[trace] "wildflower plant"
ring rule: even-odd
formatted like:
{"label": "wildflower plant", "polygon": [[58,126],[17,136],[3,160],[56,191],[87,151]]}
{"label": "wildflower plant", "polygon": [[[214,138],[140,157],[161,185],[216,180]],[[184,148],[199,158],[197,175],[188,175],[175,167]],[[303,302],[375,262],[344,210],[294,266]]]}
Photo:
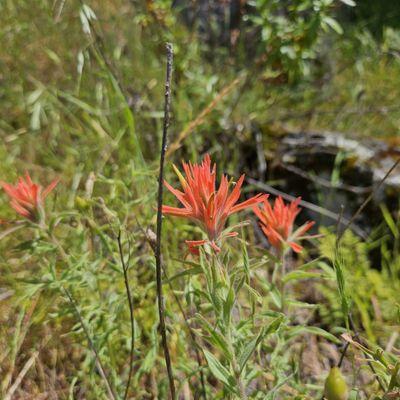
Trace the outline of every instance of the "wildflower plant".
{"label": "wildflower plant", "polygon": [[218,189],[216,187],[216,163],[212,167],[210,155],[206,154],[201,164],[182,163],[185,176],[174,165],[174,169],[179,179],[183,191],[174,188],[167,182],[164,183],[167,188],[181,203],[184,207],[180,208],[164,205],[162,210],[165,215],[171,215],[179,217],[187,218],[197,224],[205,234],[208,239],[185,241],[191,253],[199,254],[198,247],[207,244],[217,253],[221,251],[221,243],[225,238],[230,237],[237,236],[238,233],[230,230],[225,230],[227,220],[229,216],[240,211],[251,207],[263,201],[268,196],[260,194],[256,195],[245,201],[238,203],[244,179],[244,175],[242,175],[229,193],[229,186],[234,183],[228,180],[227,176],[223,174]]}
{"label": "wildflower plant", "polygon": [[[164,183],[182,204],[182,208],[163,206],[163,214],[186,218],[196,223],[204,232],[206,239],[186,242],[190,251],[196,257],[189,264],[193,266],[185,274],[190,276],[191,295],[187,297],[190,307],[196,310],[192,319],[200,329],[196,331],[201,339],[207,343],[214,351],[210,351],[208,347],[202,349],[211,372],[223,385],[222,398],[237,398],[244,399],[254,396],[255,391],[249,388],[262,371],[252,360],[254,353],[263,349],[264,339],[274,337],[279,343],[277,352],[274,357],[278,360],[285,352],[286,336],[291,333],[297,335],[288,324],[284,296],[285,258],[291,249],[298,253],[302,250],[299,242],[314,223],[310,221],[298,229],[294,227],[295,219],[300,211],[298,198],[287,206],[280,197],[276,200],[273,208],[268,201],[268,195],[260,194],[238,203],[241,189],[244,179],[243,174],[229,195],[229,183],[226,176],[222,174],[220,186],[216,190],[216,165],[212,166],[210,158],[207,154],[201,164],[183,163],[184,177],[175,166],[174,169],[179,178],[183,191],[176,190],[169,183]],[[259,220],[262,229],[275,251],[273,280],[264,284],[277,300],[275,310],[264,307],[262,296],[251,284],[255,271],[260,267],[260,263],[250,261],[245,242],[242,243],[242,259],[238,262],[232,261],[232,250],[228,243],[222,247],[223,238],[239,235],[226,226],[229,215],[247,208],[252,208]],[[241,307],[240,299],[246,292],[254,298],[251,311]]]}
{"label": "wildflower plant", "polygon": [[301,210],[298,206],[302,198],[298,198],[286,206],[281,196],[276,198],[273,208],[267,199],[263,201],[261,210],[258,206],[253,206],[254,212],[259,219],[261,228],[273,248],[279,253],[284,253],[289,246],[295,253],[300,253],[303,249],[298,242],[302,239],[307,238],[303,235],[314,225],[314,221],[309,221],[294,231],[294,223],[297,216]]}
{"label": "wildflower plant", "polygon": [[44,188],[39,184],[33,183],[31,178],[28,172],[26,172],[24,177],[19,177],[18,182],[14,185],[0,180],[0,185],[8,196],[10,200],[10,206],[21,216],[33,222],[44,222],[45,216],[44,205],[46,197],[51,193],[58,183],[58,179],[52,181],[48,187]]}

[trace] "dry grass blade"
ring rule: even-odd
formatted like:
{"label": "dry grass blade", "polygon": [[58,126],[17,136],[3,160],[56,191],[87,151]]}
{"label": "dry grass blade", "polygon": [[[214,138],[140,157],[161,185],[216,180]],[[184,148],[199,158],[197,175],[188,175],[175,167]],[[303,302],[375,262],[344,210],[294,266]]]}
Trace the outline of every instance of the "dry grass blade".
{"label": "dry grass blade", "polygon": [[1,240],[5,237],[14,232],[24,227],[23,223],[18,225],[14,226],[7,229],[0,233],[0,240]]}
{"label": "dry grass blade", "polygon": [[10,400],[12,399],[14,394],[20,385],[23,379],[30,369],[34,364],[37,357],[39,353],[35,352],[28,360],[18,375],[15,381],[10,388],[6,394],[4,398],[4,400]]}
{"label": "dry grass blade", "polygon": [[34,298],[26,311],[22,310],[18,319],[16,325],[12,340],[10,340],[11,350],[10,354],[11,360],[11,364],[10,369],[5,376],[0,385],[5,389],[7,389],[11,383],[11,380],[14,373],[14,369],[16,365],[18,355],[24,342],[29,330],[31,323],[31,319],[36,307],[39,300],[39,296]]}
{"label": "dry grass blade", "polygon": [[197,127],[203,123],[206,116],[215,108],[217,104],[227,96],[239,83],[243,77],[238,77],[229,84],[222,89],[216,96],[200,113],[196,118],[189,123],[185,129],[181,131],[177,138],[169,147],[165,156],[169,157],[178,149],[181,147],[182,143]]}

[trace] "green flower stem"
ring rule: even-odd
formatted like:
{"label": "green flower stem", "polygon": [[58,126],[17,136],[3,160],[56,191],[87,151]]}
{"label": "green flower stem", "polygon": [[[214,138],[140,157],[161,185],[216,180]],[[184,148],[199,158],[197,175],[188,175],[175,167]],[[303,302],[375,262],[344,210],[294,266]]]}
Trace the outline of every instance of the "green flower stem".
{"label": "green flower stem", "polygon": [[[237,361],[235,348],[234,347],[232,336],[233,329],[232,328],[232,320],[230,317],[224,327],[224,334],[229,350],[231,356],[230,365],[232,371],[233,371],[240,397],[241,400],[247,400],[248,398],[245,390],[245,386],[241,378],[241,373],[239,365]],[[215,263],[218,264],[218,270],[219,272],[218,276],[219,280],[214,282],[219,286],[218,283],[221,283],[221,286],[229,290],[231,284],[230,279],[229,273],[227,269],[216,255],[213,260],[213,264],[215,269]],[[223,317],[221,321],[224,321]]]}
{"label": "green flower stem", "polygon": [[286,253],[282,250],[280,264],[281,262],[281,272],[279,282],[279,289],[281,296],[281,313],[286,314],[286,308],[285,287],[285,283],[283,279],[286,273]]}
{"label": "green flower stem", "polygon": [[280,296],[281,302],[280,311],[285,314],[286,310],[285,289],[285,284],[283,280],[286,273],[286,259],[287,253],[283,250],[279,250],[276,255],[278,260],[274,264],[274,268],[273,270],[271,283],[278,289]]}
{"label": "green flower stem", "polygon": [[239,391],[240,397],[241,400],[247,400],[248,398],[246,393],[244,384],[241,378],[241,374],[239,366],[236,359],[235,351],[232,346],[231,351],[232,349],[232,360],[231,365],[234,372],[237,386]]}

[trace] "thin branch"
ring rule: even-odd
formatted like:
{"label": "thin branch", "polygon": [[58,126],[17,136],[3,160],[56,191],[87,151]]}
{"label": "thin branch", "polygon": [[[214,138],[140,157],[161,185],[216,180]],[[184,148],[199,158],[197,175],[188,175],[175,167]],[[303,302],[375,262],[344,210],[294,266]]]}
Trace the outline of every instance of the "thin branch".
{"label": "thin branch", "polygon": [[109,396],[109,398],[113,400],[117,400],[117,397],[109,381],[109,379],[106,373],[102,363],[98,352],[91,338],[88,330],[85,323],[84,324],[83,318],[75,301],[73,297],[69,291],[65,287],[61,287],[68,299],[71,304],[72,305],[89,344],[89,346],[93,353],[95,357],[97,367],[100,374],[106,386]]}
{"label": "thin branch", "polygon": [[[335,249],[334,258],[335,256],[334,264],[334,268],[336,268],[336,259],[339,255],[339,234],[340,224],[343,217],[344,209],[344,205],[341,205],[340,213],[339,218],[337,222],[336,229]],[[343,362],[350,343],[348,342],[347,341],[342,351],[341,356],[337,365],[338,368],[341,368]],[[346,318],[349,318],[348,314]],[[347,322],[346,320],[346,324],[347,326]]]}
{"label": "thin branch", "polygon": [[128,395],[130,384],[132,378],[133,368],[134,355],[135,343],[135,337],[134,314],[134,309],[132,297],[129,282],[128,272],[130,257],[130,251],[129,254],[128,263],[125,262],[121,238],[121,230],[119,230],[117,238],[118,248],[124,276],[124,280],[127,298],[128,299],[130,319],[131,331],[131,342],[129,362],[129,371],[128,378],[126,383],[126,387],[123,399],[126,400]]}
{"label": "thin branch", "polygon": [[343,236],[346,231],[354,222],[374,196],[386,180],[393,171],[399,164],[400,162],[400,158],[398,158],[387,172],[385,175],[374,189],[365,200],[353,215],[347,223],[345,227],[338,237],[337,244],[338,246]]}
{"label": "thin branch", "polygon": [[158,302],[159,320],[162,343],[169,382],[170,392],[172,400],[176,400],[176,393],[171,362],[167,339],[165,320],[165,310],[162,283],[161,249],[162,217],[163,189],[164,166],[167,143],[167,138],[170,121],[171,84],[171,80],[173,61],[173,48],[171,44],[167,42],[166,46],[167,52],[167,66],[165,86],[165,98],[164,115],[162,141],[160,157],[160,162],[158,182],[157,226],[156,235],[157,233],[155,254],[156,264],[156,277]]}
{"label": "thin branch", "polygon": [[[341,115],[343,116],[355,114],[361,115],[372,114],[381,114],[386,115],[392,112],[398,112],[400,108],[399,106],[383,106],[385,107],[372,108],[374,107],[354,108],[350,108],[343,111],[343,107],[339,107],[332,110],[317,110],[316,108],[312,108],[306,111],[302,112],[297,112],[297,111],[284,114],[280,116],[271,118],[266,121],[266,124],[271,124],[277,121],[286,121],[292,119],[303,119],[308,117],[324,115],[334,115],[338,116]],[[323,104],[326,99],[322,98],[323,99],[317,99],[319,104]],[[318,107],[318,104],[316,104],[312,107]]]}
{"label": "thin branch", "polygon": [[300,176],[318,185],[332,189],[335,189],[347,191],[357,194],[369,193],[373,190],[372,186],[366,187],[361,187],[350,185],[343,183],[332,184],[329,180],[322,178],[318,176],[314,176],[311,174],[295,166],[286,164],[279,160],[279,166],[280,166],[288,171]]}
{"label": "thin branch", "polygon": [[340,369],[344,360],[346,354],[349,346],[351,344],[348,342],[346,342],[345,346],[341,354],[341,356],[337,365],[338,368]]}
{"label": "thin branch", "polygon": [[343,218],[344,210],[344,205],[342,204],[340,208],[340,212],[339,217],[337,221],[336,228],[335,249],[335,256],[339,255],[338,254],[339,248],[339,239],[340,225]]}

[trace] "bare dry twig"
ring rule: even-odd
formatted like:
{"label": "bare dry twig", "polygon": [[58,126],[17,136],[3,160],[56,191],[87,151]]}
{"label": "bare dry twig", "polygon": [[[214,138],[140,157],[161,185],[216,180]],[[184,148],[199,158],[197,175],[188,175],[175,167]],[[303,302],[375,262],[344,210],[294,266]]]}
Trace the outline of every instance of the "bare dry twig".
{"label": "bare dry twig", "polygon": [[15,381],[6,394],[4,398],[4,400],[10,400],[12,399],[14,394],[20,385],[23,379],[27,373],[34,364],[39,353],[36,351],[27,361],[17,377]]}
{"label": "bare dry twig", "polygon": [[172,400],[176,400],[176,392],[173,375],[171,360],[167,340],[165,320],[165,309],[162,285],[161,247],[162,219],[163,187],[164,166],[167,143],[167,138],[170,121],[171,86],[171,80],[173,61],[173,49],[172,44],[168,43],[166,44],[167,54],[167,66],[165,86],[165,98],[164,115],[162,141],[160,156],[160,162],[158,182],[158,201],[157,208],[156,247],[155,251],[156,267],[156,275],[158,306],[160,330],[164,355],[169,382],[170,392]]}

